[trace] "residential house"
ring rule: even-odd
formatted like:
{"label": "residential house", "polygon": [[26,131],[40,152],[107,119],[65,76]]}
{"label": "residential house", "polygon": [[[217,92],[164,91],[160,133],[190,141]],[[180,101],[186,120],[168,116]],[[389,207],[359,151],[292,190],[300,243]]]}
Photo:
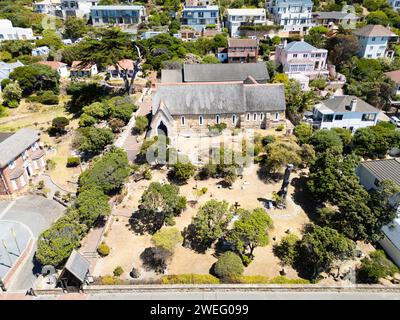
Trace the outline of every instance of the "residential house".
{"label": "residential house", "polygon": [[45,158],[45,152],[40,142],[40,131],[26,128],[24,128],[14,133],[0,133],[0,195],[10,195],[22,190],[27,186],[30,179],[39,174],[44,170],[46,165]]}
{"label": "residential house", "polygon": [[259,84],[251,76],[244,81],[218,82],[164,83],[157,84],[153,92],[151,129],[148,136],[157,136],[162,130],[174,143],[178,135],[182,134],[199,133],[208,131],[208,125],[214,125],[224,123],[231,129],[236,128],[263,129],[275,127],[285,123],[285,103],[284,88],[282,84]]}
{"label": "residential house", "polygon": [[312,12],[313,4],[312,0],[271,0],[266,2],[266,7],[269,13],[273,18],[275,23],[283,27],[283,30],[289,32],[289,34],[298,34],[302,35],[307,33],[309,28],[313,26],[312,17]]}
{"label": "residential house", "polygon": [[33,6],[33,11],[37,13],[44,14],[54,14],[55,16],[57,8],[59,11],[61,3],[60,0],[44,0],[39,2],[35,2],[31,5]]}
{"label": "residential house", "polygon": [[124,72],[126,72],[122,70],[127,70],[128,77],[132,78],[134,71],[134,61],[130,59],[123,59],[119,61],[118,62],[118,67],[119,69],[117,70],[114,65],[111,65],[106,68],[106,72],[107,72],[111,80],[117,80],[122,78]]}
{"label": "residential house", "polygon": [[226,20],[226,26],[228,29],[231,37],[236,36],[240,36],[240,31],[239,29],[241,25],[262,25],[266,23],[266,9],[249,9],[227,9]]}
{"label": "residential house", "polygon": [[50,67],[53,71],[55,71],[59,74],[61,78],[65,78],[69,76],[69,72],[67,66],[67,64],[57,61],[41,61],[37,63],[39,64],[46,65]]}
{"label": "residential house", "polygon": [[0,42],[6,40],[34,40],[35,38],[33,34],[33,32],[31,28],[25,28],[13,27],[12,23],[10,20],[4,19],[0,19]]}
{"label": "residential house", "polygon": [[90,14],[90,10],[93,6],[97,6],[99,2],[99,0],[61,0],[61,3],[60,10],[58,10],[56,14],[61,17],[65,19],[68,17],[89,18]]}
{"label": "residential house", "polygon": [[99,5],[90,9],[90,13],[93,25],[97,26],[108,25],[129,26],[138,24],[146,20],[145,6],[140,5]]}
{"label": "residential house", "polygon": [[221,28],[220,27],[219,12],[219,6],[213,5],[206,6],[185,6],[182,13],[181,22],[182,26],[189,26],[194,29],[198,32],[200,32],[209,25],[216,25],[217,29]]}
{"label": "residential house", "polygon": [[8,63],[1,61],[0,62],[0,93],[1,91],[1,81],[9,78],[9,75],[15,68],[20,67],[25,65],[18,60],[16,62],[12,63]]}
{"label": "residential house", "polygon": [[[381,160],[364,161],[360,163],[356,171],[361,183],[365,188],[367,190],[372,190],[380,187],[380,183],[384,180],[390,180],[400,187],[400,164],[399,160],[393,159],[385,159]],[[400,194],[398,194],[389,199],[394,208],[398,207],[397,216],[392,222],[381,229],[384,235],[384,237],[378,242],[394,262],[400,267]]]}
{"label": "residential house", "polygon": [[275,61],[283,66],[283,72],[288,74],[299,73],[308,76],[312,78],[320,76],[327,76],[329,72],[327,68],[327,61],[328,51],[325,49],[319,49],[311,45],[304,41],[295,41],[288,43],[286,41],[281,45],[277,45],[275,53]]}
{"label": "residential house", "polygon": [[380,25],[368,25],[361,28],[357,29],[353,32],[357,37],[359,41],[360,45],[359,49],[357,53],[359,57],[376,59],[377,58],[392,57],[394,53],[392,50],[388,50],[388,43],[391,38],[398,37],[392,31],[387,28]]}
{"label": "residential house", "polygon": [[341,26],[345,29],[356,29],[356,23],[359,19],[355,12],[339,11],[330,11],[328,12],[313,12],[312,15],[313,23],[321,26],[330,27],[333,25],[337,26]]}
{"label": "residential house", "polygon": [[185,6],[205,6],[212,5],[214,1],[212,0],[185,0]]}
{"label": "residential house", "polygon": [[179,32],[180,36],[180,40],[181,39],[184,41],[188,41],[196,39],[199,33],[199,32],[195,31],[197,30],[186,28],[182,28]]}
{"label": "residential house", "polygon": [[372,106],[359,98],[354,96],[345,95],[343,96],[334,96],[315,105],[313,109],[312,124],[319,129],[344,128],[354,132],[356,129],[376,125],[380,111],[380,110]]}
{"label": "residential house", "polygon": [[228,44],[227,57],[229,63],[253,63],[257,62],[258,58],[258,39],[240,39],[228,38]]}
{"label": "residential house", "polygon": [[400,9],[400,1],[398,0],[388,0],[390,7],[391,5],[393,9],[396,10],[396,11]]}
{"label": "residential house", "polygon": [[230,64],[184,64],[182,69],[176,70],[167,70],[165,69],[161,70],[161,83],[179,83],[186,82],[190,83],[213,82],[227,82],[238,81],[242,82],[250,77],[260,84],[264,84],[268,82],[270,78],[264,62],[260,62],[256,63]]}
{"label": "residential house", "polygon": [[70,69],[70,76],[73,77],[92,77],[92,76],[97,74],[98,72],[97,66],[96,63],[84,63],[81,61],[73,61],[73,62]]}
{"label": "residential house", "polygon": [[[394,70],[396,71],[386,72],[385,74],[388,78],[394,82],[393,95],[399,97],[400,97],[400,70]],[[389,98],[390,103],[394,106],[398,108],[398,107],[400,104],[400,100],[394,99]]]}
{"label": "residential house", "polygon": [[42,47],[33,48],[31,52],[32,56],[48,56],[50,52],[50,48],[46,46],[40,46]]}

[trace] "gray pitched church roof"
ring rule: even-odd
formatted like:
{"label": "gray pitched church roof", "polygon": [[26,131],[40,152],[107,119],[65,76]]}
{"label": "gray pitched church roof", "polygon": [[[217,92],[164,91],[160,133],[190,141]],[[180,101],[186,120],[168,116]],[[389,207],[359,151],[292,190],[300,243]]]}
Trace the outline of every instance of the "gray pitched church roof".
{"label": "gray pitched church roof", "polygon": [[252,76],[256,80],[263,83],[267,82],[269,78],[268,72],[264,62],[260,62],[256,63],[248,63],[226,64],[184,64],[183,69],[183,82],[210,82],[239,81],[245,80],[248,76]]}
{"label": "gray pitched church roof", "polygon": [[27,128],[23,128],[16,132],[16,133],[9,136],[0,143],[0,168],[5,167],[8,163],[16,158],[20,154],[28,148],[39,139],[40,133],[41,131]]}
{"label": "gray pitched church roof", "polygon": [[155,114],[161,104],[165,105],[171,115],[199,115],[216,114],[243,113],[249,111],[262,111],[266,112],[273,111],[283,111],[286,109],[283,84],[267,84],[247,85],[240,82],[216,83],[189,84],[159,85],[153,97],[153,114]]}

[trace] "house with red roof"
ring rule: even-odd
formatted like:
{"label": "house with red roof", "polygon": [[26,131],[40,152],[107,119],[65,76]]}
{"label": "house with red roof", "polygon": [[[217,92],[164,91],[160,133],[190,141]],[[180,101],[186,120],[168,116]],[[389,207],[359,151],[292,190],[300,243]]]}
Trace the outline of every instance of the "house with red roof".
{"label": "house with red roof", "polygon": [[50,67],[53,70],[57,72],[60,76],[60,77],[64,78],[69,76],[69,72],[67,66],[67,64],[57,61],[41,61],[37,63],[39,64],[46,65]]}

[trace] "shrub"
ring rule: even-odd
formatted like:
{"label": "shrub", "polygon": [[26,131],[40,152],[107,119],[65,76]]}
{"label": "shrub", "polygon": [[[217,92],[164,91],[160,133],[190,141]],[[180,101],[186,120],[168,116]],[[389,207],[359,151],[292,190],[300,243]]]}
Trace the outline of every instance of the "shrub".
{"label": "shrub", "polygon": [[253,275],[255,276],[243,276],[231,277],[233,278],[229,279],[229,282],[233,283],[250,284],[269,284],[270,282],[269,278],[265,276],[257,275]]}
{"label": "shrub", "polygon": [[327,81],[324,79],[315,79],[311,81],[310,82],[310,87],[313,87],[318,89],[321,90],[325,89],[325,88],[327,85]]}
{"label": "shrub", "polygon": [[357,280],[362,283],[378,283],[380,278],[384,278],[388,276],[392,276],[399,271],[398,267],[391,261],[387,258],[383,250],[376,250],[370,254],[369,258],[367,257],[363,259],[360,267],[357,271]]}
{"label": "shrub", "polygon": [[227,128],[227,124],[225,123],[218,123],[220,124],[209,125],[207,126],[209,131],[211,132],[212,131],[218,131],[220,133]]}
{"label": "shrub", "polygon": [[273,249],[274,253],[284,264],[288,265],[292,265],[296,259],[298,254],[298,250],[299,242],[300,241],[299,237],[294,234],[290,234],[284,237],[283,237],[279,245],[275,245]]}
{"label": "shrub", "polygon": [[146,131],[147,127],[149,123],[147,117],[145,116],[138,116],[137,118],[136,116],[134,131],[136,133],[141,134]]}
{"label": "shrub", "polygon": [[152,173],[150,169],[145,169],[145,172],[144,170],[143,175],[144,179],[149,180],[153,179],[152,178]]}
{"label": "shrub", "polygon": [[270,280],[270,283],[273,284],[310,284],[310,281],[305,279],[291,279],[284,276],[277,276]]}
{"label": "shrub", "polygon": [[104,242],[103,242],[98,246],[97,250],[99,254],[103,257],[107,256],[108,254],[109,256],[110,251],[110,247]]}
{"label": "shrub", "polygon": [[65,133],[65,127],[69,124],[69,120],[65,117],[57,117],[52,120],[52,124],[48,131],[50,135],[62,134]]}
{"label": "shrub", "polygon": [[171,253],[173,253],[175,249],[176,246],[183,241],[183,238],[179,229],[175,227],[167,227],[159,230],[153,235],[152,240],[153,242],[157,247],[161,247],[167,250]]}
{"label": "shrub", "polygon": [[143,266],[148,270],[153,270],[158,273],[162,273],[166,270],[167,264],[167,262],[171,255],[171,253],[167,250],[161,247],[149,247],[144,250],[140,256],[143,262]]}
{"label": "shrub", "polygon": [[120,266],[118,266],[114,269],[113,273],[115,277],[117,277],[121,276],[124,272],[123,268]]}
{"label": "shrub", "polygon": [[53,92],[51,91],[39,91],[36,96],[31,96],[27,99],[32,102],[37,102],[46,105],[55,105],[59,103],[59,96]]}
{"label": "shrub", "polygon": [[178,275],[171,275],[163,276],[162,279],[162,284],[218,284],[220,283],[219,279],[211,275],[207,274],[182,274]]}
{"label": "shrub", "polygon": [[65,166],[70,167],[75,167],[79,165],[80,163],[80,158],[78,157],[72,156],[74,157],[68,157],[67,161],[67,165]]}
{"label": "shrub", "polygon": [[125,124],[123,120],[114,118],[109,121],[109,125],[113,133],[116,133],[121,131],[121,128],[125,126]]}
{"label": "shrub", "polygon": [[275,137],[271,135],[269,135],[262,137],[262,141],[261,139],[262,144],[264,147],[271,143],[275,142],[276,140],[276,138]]}
{"label": "shrub", "polygon": [[46,162],[46,169],[48,170],[52,170],[54,169],[56,165],[55,161],[51,159],[47,159]]}
{"label": "shrub", "polygon": [[278,131],[283,131],[284,129],[284,125],[283,124],[279,124],[276,128],[275,130]]}
{"label": "shrub", "polygon": [[97,123],[97,119],[85,113],[84,113],[80,116],[79,121],[79,126],[82,127],[88,127],[92,126]]}
{"label": "shrub", "polygon": [[22,96],[22,91],[18,83],[16,82],[10,82],[3,90],[3,95],[4,105],[10,108],[13,108],[18,107],[20,101]]}
{"label": "shrub", "polygon": [[234,253],[230,251],[228,251],[221,255],[215,265],[215,272],[218,277],[224,279],[228,279],[234,277],[240,276],[243,273],[244,269],[242,261],[240,257]]}
{"label": "shrub", "polygon": [[44,181],[42,180],[41,179],[38,183],[37,188],[40,190],[44,189],[45,185]]}
{"label": "shrub", "polygon": [[189,178],[193,176],[196,170],[196,166],[189,162],[184,163],[182,162],[177,162],[177,163],[173,165],[173,167],[172,174],[174,178],[180,182],[186,182]]}
{"label": "shrub", "polygon": [[122,280],[119,279],[110,275],[105,275],[107,276],[100,277],[101,284],[104,285],[117,285],[122,284]]}

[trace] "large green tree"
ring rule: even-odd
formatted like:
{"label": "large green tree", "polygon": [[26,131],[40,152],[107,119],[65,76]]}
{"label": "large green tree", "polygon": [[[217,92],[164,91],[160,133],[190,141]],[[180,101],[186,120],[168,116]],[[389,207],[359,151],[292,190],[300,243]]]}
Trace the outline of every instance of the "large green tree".
{"label": "large green tree", "polygon": [[232,243],[237,251],[241,256],[245,264],[249,263],[254,257],[253,253],[255,248],[259,246],[266,246],[269,241],[267,229],[273,225],[272,220],[262,208],[256,208],[252,212],[245,210],[240,210],[239,220],[235,221],[233,229],[229,231],[226,239]]}
{"label": "large green tree", "polygon": [[78,196],[75,205],[79,213],[79,222],[83,223],[89,227],[91,227],[99,217],[103,217],[109,215],[111,212],[111,208],[109,204],[109,198],[105,195],[101,189],[95,187],[83,190]]}

